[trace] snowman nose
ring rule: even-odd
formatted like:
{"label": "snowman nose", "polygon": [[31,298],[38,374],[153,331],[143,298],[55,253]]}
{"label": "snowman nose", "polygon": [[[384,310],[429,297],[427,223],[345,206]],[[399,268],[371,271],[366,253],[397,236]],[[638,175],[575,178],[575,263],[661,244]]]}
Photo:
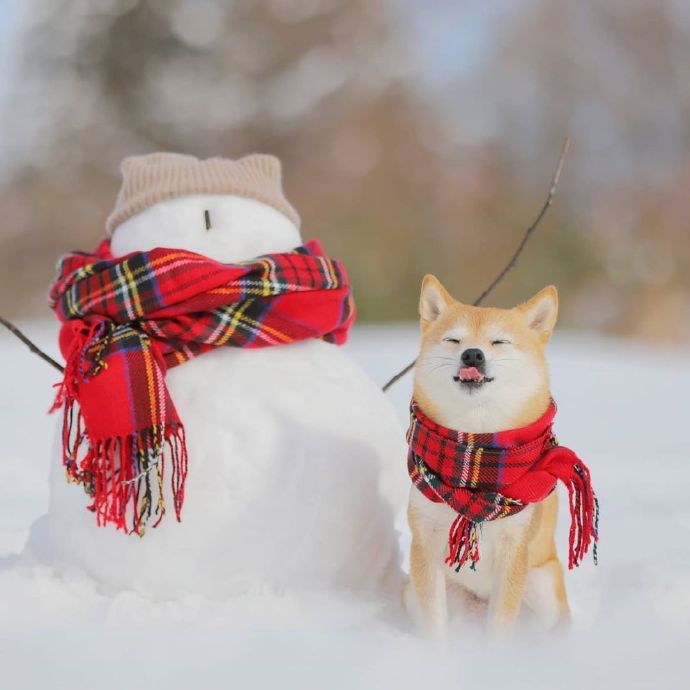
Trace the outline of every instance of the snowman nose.
{"label": "snowman nose", "polygon": [[204,210],[204,216],[206,229],[207,231],[211,229],[211,223],[210,214],[208,210]]}

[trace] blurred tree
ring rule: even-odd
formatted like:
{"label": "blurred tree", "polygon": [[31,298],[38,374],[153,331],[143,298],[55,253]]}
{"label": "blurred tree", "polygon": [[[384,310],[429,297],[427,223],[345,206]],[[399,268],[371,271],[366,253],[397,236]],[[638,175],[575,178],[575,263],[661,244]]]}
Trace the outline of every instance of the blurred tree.
{"label": "blurred tree", "polygon": [[[690,335],[690,198],[686,191],[690,159],[690,89],[683,77],[685,65],[690,64],[690,5],[676,1],[585,0],[573,4],[533,0],[508,15],[483,66],[471,76],[472,86],[456,89],[465,95],[480,85],[483,108],[491,107],[495,143],[512,161],[531,190],[542,174],[545,157],[555,150],[566,131],[575,141],[566,169],[560,209],[568,216],[567,232],[536,265],[546,268],[545,260],[565,268],[574,291],[569,298],[573,320],[605,329],[652,338],[680,340]],[[449,109],[456,113],[465,109],[464,101]],[[595,256],[602,270],[596,271]]]}
{"label": "blurred tree", "polygon": [[[579,3],[552,3],[545,0],[503,1],[500,21],[492,20],[493,8],[481,7],[492,27],[477,65],[435,90],[419,59],[417,37],[404,23],[399,4],[373,0],[28,0],[18,42],[20,57],[12,106],[4,114],[8,168],[0,186],[5,222],[0,233],[0,311],[14,315],[45,309],[44,292],[56,257],[67,248],[91,246],[98,239],[118,188],[117,165],[124,156],[163,149],[205,156],[240,156],[252,151],[272,152],[283,158],[287,193],[303,216],[305,236],[319,236],[349,267],[363,319],[414,319],[421,275],[434,271],[461,299],[472,300],[504,262],[542,201],[564,134],[574,138],[554,209],[520,265],[492,298],[493,303],[510,305],[551,281],[562,289],[565,322],[652,337],[679,338],[689,333],[688,303],[690,266],[685,175],[690,165],[690,94],[680,68],[690,60],[690,10],[680,1],[583,0]],[[438,0],[433,7],[450,46],[470,4]]]}

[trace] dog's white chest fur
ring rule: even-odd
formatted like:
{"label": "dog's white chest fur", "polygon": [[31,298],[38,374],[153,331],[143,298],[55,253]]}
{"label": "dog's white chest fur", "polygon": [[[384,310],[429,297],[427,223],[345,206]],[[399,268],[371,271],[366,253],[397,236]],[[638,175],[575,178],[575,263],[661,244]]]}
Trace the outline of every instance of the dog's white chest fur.
{"label": "dog's white chest fur", "polygon": [[[490,595],[496,562],[507,546],[521,541],[530,521],[535,505],[530,505],[516,515],[501,519],[484,523],[480,529],[479,538],[480,559],[473,571],[468,562],[458,572],[452,566],[445,566],[445,577],[461,585],[481,599],[488,599]],[[448,556],[448,536],[451,525],[457,515],[450,507],[443,503],[435,503],[426,498],[417,488],[411,487],[410,504],[419,522],[424,525],[425,533],[433,534],[434,546],[441,560]]]}

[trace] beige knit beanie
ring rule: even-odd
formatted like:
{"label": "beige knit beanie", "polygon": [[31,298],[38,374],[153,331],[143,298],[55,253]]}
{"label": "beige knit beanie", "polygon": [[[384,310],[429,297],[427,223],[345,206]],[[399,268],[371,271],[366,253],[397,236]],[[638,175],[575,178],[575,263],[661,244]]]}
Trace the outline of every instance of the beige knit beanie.
{"label": "beige knit beanie", "polygon": [[121,167],[123,182],[114,207],[106,222],[106,230],[110,236],[120,223],[160,201],[189,195],[204,194],[227,194],[255,199],[271,206],[286,216],[299,227],[301,218],[284,196],[281,177],[281,165],[279,159],[271,155],[253,154],[236,160],[217,158],[201,160],[193,156],[173,153],[154,153],[148,155],[129,157],[123,160]]}

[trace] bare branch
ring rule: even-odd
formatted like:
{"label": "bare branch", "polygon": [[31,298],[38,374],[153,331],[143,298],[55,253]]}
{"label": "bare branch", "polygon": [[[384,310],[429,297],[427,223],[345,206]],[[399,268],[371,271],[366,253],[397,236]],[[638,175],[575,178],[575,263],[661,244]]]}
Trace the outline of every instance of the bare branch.
{"label": "bare branch", "polygon": [[61,365],[40,349],[13,324],[0,316],[0,323],[4,326],[26,345],[27,345],[32,352],[36,354],[50,364],[56,369],[62,373],[64,373],[64,369]]}
{"label": "bare branch", "polygon": [[[510,260],[491,283],[472,304],[478,307],[485,299],[503,280],[508,273],[516,264],[528,241],[541,222],[552,204],[563,166],[570,144],[570,140],[567,136],[564,141],[560,156],[551,183],[547,197],[541,209],[533,222],[526,230],[516,250]],[[387,392],[390,388],[414,368],[416,359],[402,370],[393,376],[382,388],[383,392]]]}
{"label": "bare branch", "polygon": [[403,369],[394,375],[382,388],[383,392],[387,392],[390,388],[413,369],[416,363],[416,359],[415,359]]}
{"label": "bare branch", "polygon": [[570,142],[569,138],[565,138],[562,150],[547,198],[539,213],[532,224],[527,229],[522,239],[515,252],[508,263],[493,281],[480,295],[472,305],[479,306],[484,300],[502,281],[508,273],[515,265],[525,246],[552,204],[558,182]]}

